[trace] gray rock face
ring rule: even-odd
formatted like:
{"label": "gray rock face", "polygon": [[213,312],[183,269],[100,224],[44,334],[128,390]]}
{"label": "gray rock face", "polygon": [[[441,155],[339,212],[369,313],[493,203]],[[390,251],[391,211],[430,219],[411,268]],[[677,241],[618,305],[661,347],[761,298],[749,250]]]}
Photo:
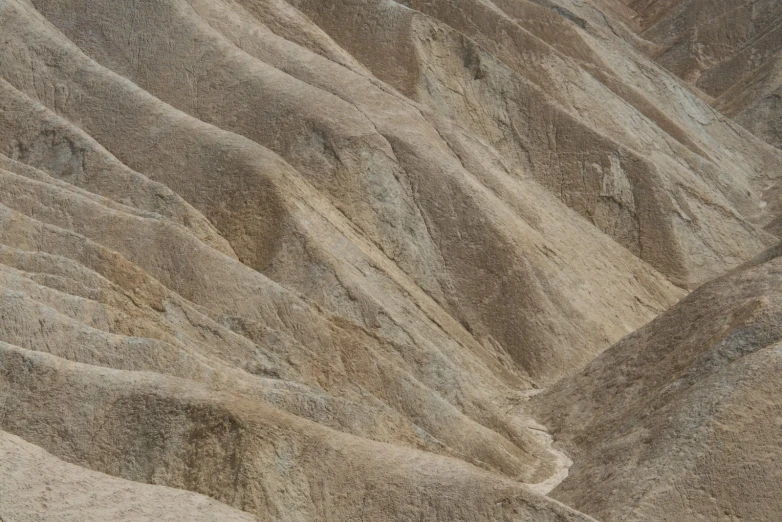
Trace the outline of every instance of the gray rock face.
{"label": "gray rock face", "polygon": [[[578,394],[593,385],[592,397],[618,388],[598,386],[624,374],[610,369],[599,383],[581,381],[600,362],[640,348],[630,340],[666,336],[665,315],[640,330],[693,289],[754,258],[776,243],[782,220],[782,153],[718,112],[650,58],[639,6],[603,1],[479,0],[155,0],[0,0],[0,518],[12,520],[180,520],[379,521],[618,520],[627,514],[627,497],[654,500],[659,484],[688,472],[694,503],[662,502],[647,515],[693,521],[717,512],[695,492],[704,477],[729,469],[743,481],[751,469],[736,467],[776,440],[770,424],[754,446],[716,434],[696,448],[669,434],[697,414],[714,423],[724,411],[743,419],[738,396],[770,376],[731,362],[751,360],[772,322],[749,328],[742,317],[774,309],[744,303],[772,299],[773,261],[742,271],[745,283],[709,283],[668,314],[694,330],[690,351],[723,322],[725,341],[694,366],[693,385],[712,400],[707,407],[680,388],[664,389],[678,420],[654,425],[656,451],[681,447],[688,469],[649,460],[654,484],[635,479],[624,455],[601,464],[599,448],[614,448],[616,422],[643,426],[623,402],[601,408]],[[764,483],[751,510],[728,485],[716,492],[736,500],[718,509],[757,520],[777,508],[765,495],[778,485],[772,466],[753,478]],[[585,465],[636,484],[629,497],[591,496]],[[672,380],[678,370],[644,359],[631,384],[654,398],[664,382],[644,382],[643,371]],[[717,452],[721,468],[707,468],[698,461],[700,450]],[[599,422],[594,440],[582,441],[570,431]],[[725,366],[732,376],[715,395],[712,381]],[[712,289],[724,286],[725,302],[711,307]],[[778,389],[765,394],[778,406]]]}

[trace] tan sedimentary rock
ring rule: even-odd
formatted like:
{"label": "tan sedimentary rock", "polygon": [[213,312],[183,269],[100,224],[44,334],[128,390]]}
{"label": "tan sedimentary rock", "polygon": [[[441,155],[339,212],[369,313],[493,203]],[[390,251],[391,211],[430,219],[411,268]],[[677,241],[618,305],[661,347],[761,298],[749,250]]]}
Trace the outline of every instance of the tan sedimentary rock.
{"label": "tan sedimentary rock", "polygon": [[5,432],[0,432],[0,516],[5,520],[66,521],[87,521],[104,522],[108,520],[141,521],[157,520],[164,521],[211,521],[215,520],[252,522],[257,519],[251,515],[228,507],[206,497],[181,490],[122,480],[61,461],[41,449]]}
{"label": "tan sedimentary rock", "polygon": [[782,66],[782,4],[774,1],[756,0],[737,2],[730,0],[709,1],[697,0],[672,0],[657,2],[622,0],[625,10],[621,16],[613,15],[627,24],[629,30],[637,32],[642,45],[656,61],[694,86],[718,109],[767,142],[777,147],[782,147],[782,76],[779,71]]}
{"label": "tan sedimentary rock", "polygon": [[[82,509],[89,519],[245,519],[305,521],[356,520],[592,520],[561,502],[588,450],[562,451],[540,423],[552,412],[528,409],[531,394],[579,372],[604,350],[674,305],[690,290],[773,246],[782,209],[772,197],[779,189],[782,154],[713,109],[645,55],[632,8],[614,2],[317,0],[224,0],[96,1],[0,0],[0,436],[0,494],[21,495],[12,502],[0,498],[0,517],[35,520],[72,519]],[[67,489],[98,491],[68,503]],[[51,509],[39,515],[32,504],[45,496]],[[37,482],[34,462],[53,476]]]}
{"label": "tan sedimentary rock", "polygon": [[601,520],[663,520],[667,518],[723,520],[775,520],[782,509],[778,492],[782,486],[779,462],[782,455],[782,400],[778,375],[782,365],[782,304],[779,285],[782,275],[780,247],[726,276],[703,286],[653,322],[622,340],[575,376],[564,379],[532,400],[534,408],[575,462],[567,479],[555,490],[554,497]]}

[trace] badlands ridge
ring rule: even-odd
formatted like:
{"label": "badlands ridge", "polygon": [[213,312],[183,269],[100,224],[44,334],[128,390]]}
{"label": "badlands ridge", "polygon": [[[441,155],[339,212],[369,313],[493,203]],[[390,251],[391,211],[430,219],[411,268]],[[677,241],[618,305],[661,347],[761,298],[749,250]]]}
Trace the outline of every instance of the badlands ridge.
{"label": "badlands ridge", "polygon": [[782,3],[765,0],[502,0],[0,0],[0,518],[1,522],[134,520],[339,521],[777,521],[782,509],[782,260],[782,117]]}

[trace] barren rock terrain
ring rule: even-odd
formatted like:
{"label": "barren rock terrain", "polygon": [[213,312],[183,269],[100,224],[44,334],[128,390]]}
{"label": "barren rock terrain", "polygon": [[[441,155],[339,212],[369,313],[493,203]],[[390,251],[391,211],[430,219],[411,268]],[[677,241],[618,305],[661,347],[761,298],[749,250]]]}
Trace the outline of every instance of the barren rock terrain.
{"label": "barren rock terrain", "polygon": [[[732,2],[584,0],[0,0],[0,521],[53,520],[474,521],[777,520],[782,482],[782,391],[778,385],[782,277],[777,234],[782,232],[782,158],[775,110],[778,3],[758,0],[735,10]],[[748,48],[761,50],[746,66]]]}
{"label": "barren rock terrain", "polygon": [[755,134],[776,147],[782,147],[782,25],[782,4],[774,0],[754,0],[743,2],[728,0],[707,1],[701,0],[671,1],[623,0],[629,9],[630,27],[649,43],[649,54],[659,63],[696,87],[711,104]]}
{"label": "barren rock terrain", "polygon": [[774,520],[782,510],[782,474],[776,466],[782,456],[782,392],[777,376],[782,366],[782,307],[779,282],[782,277],[782,249],[777,248],[731,273],[699,288],[669,311],[609,349],[578,374],[564,379],[532,400],[535,410],[576,463],[553,497],[602,520],[664,520],[675,515],[687,519],[699,516],[709,520]]}

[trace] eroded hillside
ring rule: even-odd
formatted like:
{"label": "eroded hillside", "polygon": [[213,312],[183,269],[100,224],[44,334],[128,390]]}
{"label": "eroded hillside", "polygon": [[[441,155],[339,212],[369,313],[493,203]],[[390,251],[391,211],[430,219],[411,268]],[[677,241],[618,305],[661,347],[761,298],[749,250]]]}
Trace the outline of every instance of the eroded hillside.
{"label": "eroded hillside", "polygon": [[[607,361],[663,322],[666,315],[639,330],[691,291],[776,245],[776,224],[782,222],[782,153],[711,107],[705,98],[655,62],[635,6],[608,0],[576,3],[535,0],[154,0],[0,0],[0,516],[15,520],[430,520],[619,520],[626,498],[605,497],[606,506],[583,502],[596,446],[613,444],[612,416],[628,415],[620,404],[590,418],[561,421],[568,408],[597,409],[568,386],[604,363],[611,378],[623,379]],[[678,305],[693,328],[712,328],[751,298],[734,289],[707,317],[687,312],[702,288]],[[748,272],[747,291],[772,290],[773,263]],[[662,517],[708,516],[712,505],[669,503]],[[569,433],[591,422],[605,422],[599,439],[584,444]],[[727,469],[744,456],[717,438],[711,441]],[[687,417],[693,402],[678,394],[671,402]],[[661,427],[655,445],[678,448]],[[633,480],[632,498],[649,494],[642,480]],[[654,464],[659,481],[680,472]],[[744,516],[752,514],[736,503],[719,509]],[[654,359],[647,369],[675,378]],[[554,426],[560,448],[538,421]],[[729,331],[745,324],[725,319]]]}
{"label": "eroded hillside", "polygon": [[779,281],[782,276],[782,250],[779,246],[734,272],[701,287],[662,316],[612,347],[576,376],[566,378],[533,399],[534,409],[568,450],[576,464],[553,496],[602,520],[663,520],[670,518],[721,520],[774,520],[782,510],[778,492],[782,486],[782,475],[779,470],[782,405],[778,374],[782,366],[782,324]]}
{"label": "eroded hillside", "polygon": [[622,0],[626,6],[625,18],[632,21],[631,26],[647,44],[651,55],[656,61],[694,86],[717,108],[772,145],[782,147],[782,6],[779,2],[772,0],[731,1],[677,0],[653,1]]}

